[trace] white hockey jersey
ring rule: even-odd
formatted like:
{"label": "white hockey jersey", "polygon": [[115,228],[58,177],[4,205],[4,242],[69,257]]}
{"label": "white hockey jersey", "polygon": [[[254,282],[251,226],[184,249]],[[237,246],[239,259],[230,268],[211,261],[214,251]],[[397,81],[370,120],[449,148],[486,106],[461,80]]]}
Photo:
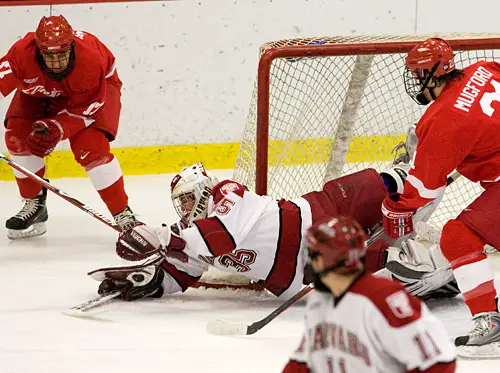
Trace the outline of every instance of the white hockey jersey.
{"label": "white hockey jersey", "polygon": [[315,291],[308,297],[305,316],[305,332],[299,346],[284,369],[282,373],[304,373],[308,372],[323,373],[342,372],[351,373],[370,373],[437,372],[450,373],[455,371],[455,348],[441,323],[420,300],[406,293],[400,283],[366,274],[356,280],[342,297],[335,299],[331,293]]}
{"label": "white hockey jersey", "polygon": [[[264,281],[263,286],[277,296],[287,298],[299,291],[303,285],[304,269],[307,259],[307,252],[304,238],[306,230],[312,225],[310,204],[304,199],[278,201],[266,196],[260,196],[234,181],[227,180],[217,184],[209,198],[209,210],[207,218],[195,221],[192,227],[182,230],[181,234],[186,242],[186,247],[182,253],[175,253],[161,264],[166,273],[164,284],[165,294],[184,290],[197,281],[210,264],[223,271],[242,275],[256,281],[260,280]],[[159,229],[160,240],[163,235]]]}

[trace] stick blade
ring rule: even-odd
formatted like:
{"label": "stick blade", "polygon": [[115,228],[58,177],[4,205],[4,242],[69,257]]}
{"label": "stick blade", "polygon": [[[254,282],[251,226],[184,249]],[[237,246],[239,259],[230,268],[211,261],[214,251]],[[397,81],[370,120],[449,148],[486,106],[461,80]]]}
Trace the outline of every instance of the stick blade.
{"label": "stick blade", "polygon": [[248,335],[248,326],[244,324],[236,323],[232,323],[221,320],[211,320],[206,324],[206,329],[208,333],[216,335]]}
{"label": "stick blade", "polygon": [[77,309],[71,308],[62,311],[62,314],[68,316],[77,318],[88,319],[101,319],[97,316],[101,316],[100,315],[103,311],[102,309],[98,311],[93,309],[91,310],[84,311]]}
{"label": "stick blade", "polygon": [[75,317],[86,318],[90,318],[94,317],[98,313],[100,309],[95,310],[95,308],[107,303],[111,300],[121,295],[121,291],[114,291],[106,295],[96,297],[62,312],[65,315]]}

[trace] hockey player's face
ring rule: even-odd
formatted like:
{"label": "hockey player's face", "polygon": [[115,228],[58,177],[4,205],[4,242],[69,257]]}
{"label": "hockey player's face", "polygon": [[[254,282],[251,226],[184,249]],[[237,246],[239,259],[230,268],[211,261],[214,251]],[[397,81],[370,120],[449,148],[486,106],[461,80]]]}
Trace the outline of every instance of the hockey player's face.
{"label": "hockey player's face", "polygon": [[193,194],[189,193],[191,194],[186,194],[179,197],[179,209],[181,213],[182,216],[186,218],[189,217],[190,214],[194,207],[195,202],[195,198]]}
{"label": "hockey player's face", "polygon": [[42,57],[44,61],[46,66],[51,72],[56,73],[60,73],[64,72],[67,68],[69,64],[71,52],[71,49],[65,50],[67,51],[56,53],[42,53]]}

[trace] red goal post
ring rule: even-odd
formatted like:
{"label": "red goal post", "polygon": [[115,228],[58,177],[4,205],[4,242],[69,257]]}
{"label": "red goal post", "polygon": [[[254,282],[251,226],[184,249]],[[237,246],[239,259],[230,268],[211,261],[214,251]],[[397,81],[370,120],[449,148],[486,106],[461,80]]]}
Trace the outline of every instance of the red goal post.
{"label": "red goal post", "polygon": [[[380,171],[389,166],[394,155],[390,153],[394,146],[404,139],[408,127],[417,121],[425,109],[415,104],[405,92],[402,78],[405,54],[418,42],[432,36],[439,36],[448,41],[456,53],[457,67],[464,67],[479,60],[500,60],[500,34],[458,34],[443,35],[381,36],[326,37],[283,40],[264,44],[260,50],[257,79],[234,173],[234,178],[260,194],[268,194],[278,198],[293,198],[312,190],[320,189],[325,181],[367,167],[373,167]],[[439,226],[446,220],[453,217],[479,193],[478,186],[461,179],[446,195],[432,222]]]}

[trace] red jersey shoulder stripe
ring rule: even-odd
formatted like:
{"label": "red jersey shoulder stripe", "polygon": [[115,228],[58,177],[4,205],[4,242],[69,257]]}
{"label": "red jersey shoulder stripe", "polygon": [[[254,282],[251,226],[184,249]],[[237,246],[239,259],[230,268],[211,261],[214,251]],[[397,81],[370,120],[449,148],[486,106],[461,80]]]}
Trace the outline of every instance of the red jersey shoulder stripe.
{"label": "red jersey shoulder stripe", "polygon": [[372,304],[384,315],[384,317],[392,327],[397,328],[402,327],[420,319],[422,311],[422,305],[420,300],[406,292],[400,283],[384,278],[380,278],[366,273],[364,276],[354,283],[349,292],[364,296],[369,299]]}

